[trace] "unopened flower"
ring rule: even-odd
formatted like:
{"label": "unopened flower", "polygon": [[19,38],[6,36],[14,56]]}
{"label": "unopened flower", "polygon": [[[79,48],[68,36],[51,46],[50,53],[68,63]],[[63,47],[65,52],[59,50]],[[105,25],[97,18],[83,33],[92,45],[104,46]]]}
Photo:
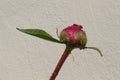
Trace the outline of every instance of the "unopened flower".
{"label": "unopened flower", "polygon": [[66,27],[68,28],[63,29],[60,35],[60,41],[70,45],[73,45],[74,47],[81,48],[79,49],[85,48],[86,42],[87,44],[87,39],[85,31],[81,30],[84,28],[80,25],[74,24],[73,25]]}
{"label": "unopened flower", "polygon": [[61,33],[60,34],[60,40],[58,40],[54,38],[49,34],[43,30],[39,29],[21,29],[17,28],[18,30],[31,35],[41,38],[45,40],[46,40],[59,43],[67,45],[66,46],[66,48],[57,65],[53,73],[52,74],[52,75],[49,80],[55,80],[55,79],[59,72],[63,64],[68,56],[74,48],[87,49],[91,49],[95,50],[99,52],[101,56],[103,56],[101,52],[98,48],[94,47],[86,47],[87,39],[85,31],[83,31],[83,27],[81,25],[73,24],[73,25],[66,27],[68,28],[63,29]]}

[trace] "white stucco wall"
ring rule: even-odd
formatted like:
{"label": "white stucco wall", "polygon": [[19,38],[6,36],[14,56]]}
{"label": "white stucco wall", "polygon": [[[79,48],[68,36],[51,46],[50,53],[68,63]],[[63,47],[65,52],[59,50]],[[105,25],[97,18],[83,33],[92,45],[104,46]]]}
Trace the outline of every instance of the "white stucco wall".
{"label": "white stucco wall", "polygon": [[[88,37],[88,41],[87,46],[95,46],[101,49],[104,55],[103,58],[99,56],[98,52],[91,50],[84,50],[75,49],[66,61],[56,79],[57,80],[120,80],[120,0],[0,0],[0,80],[48,80],[52,73],[56,65],[64,50],[65,46],[60,44],[49,42],[43,40],[20,32],[16,30],[16,27],[23,28],[36,28],[43,29],[50,33],[53,37],[57,38],[56,32],[56,28],[58,28],[59,32],[64,28],[75,23],[83,25]],[[72,61],[72,55],[75,55],[75,61]]]}

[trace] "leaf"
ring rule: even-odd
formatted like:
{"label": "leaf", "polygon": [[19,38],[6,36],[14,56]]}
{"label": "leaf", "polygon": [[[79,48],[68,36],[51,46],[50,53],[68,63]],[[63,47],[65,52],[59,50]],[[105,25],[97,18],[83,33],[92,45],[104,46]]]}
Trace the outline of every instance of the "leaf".
{"label": "leaf", "polygon": [[18,30],[27,34],[41,38],[45,40],[46,40],[58,43],[63,43],[58,40],[54,38],[49,34],[43,30],[39,29],[23,29],[15,28]]}
{"label": "leaf", "polygon": [[101,56],[103,56],[102,52],[97,48],[95,47],[84,47],[87,49],[92,49],[98,51]]}

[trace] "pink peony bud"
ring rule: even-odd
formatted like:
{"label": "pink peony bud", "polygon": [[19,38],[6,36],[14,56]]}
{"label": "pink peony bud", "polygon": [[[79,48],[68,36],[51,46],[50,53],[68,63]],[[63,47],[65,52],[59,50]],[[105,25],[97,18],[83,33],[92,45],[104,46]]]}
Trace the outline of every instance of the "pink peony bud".
{"label": "pink peony bud", "polygon": [[84,28],[80,25],[74,24],[73,25],[66,27],[68,28],[63,29],[61,33],[60,34],[60,41],[65,43],[68,44],[73,45],[73,46],[81,49],[85,48],[86,42],[87,44],[87,40],[86,33],[81,29]]}

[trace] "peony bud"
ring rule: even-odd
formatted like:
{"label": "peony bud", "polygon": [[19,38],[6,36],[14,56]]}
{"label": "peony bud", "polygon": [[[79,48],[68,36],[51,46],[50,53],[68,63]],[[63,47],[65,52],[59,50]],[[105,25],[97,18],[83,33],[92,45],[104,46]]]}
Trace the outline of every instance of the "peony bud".
{"label": "peony bud", "polygon": [[73,25],[66,27],[68,28],[63,29],[61,33],[60,34],[60,41],[67,44],[72,45],[75,47],[82,49],[85,48],[86,42],[87,44],[87,40],[86,33],[81,29],[84,28],[80,25],[74,24]]}
{"label": "peony bud", "polygon": [[35,36],[43,39],[46,40],[59,43],[63,44],[62,43],[66,44],[66,48],[57,65],[53,73],[52,74],[52,75],[49,80],[55,80],[55,79],[59,72],[66,59],[74,48],[87,49],[91,49],[95,50],[99,52],[101,56],[103,56],[102,53],[98,48],[94,47],[86,47],[87,40],[86,33],[81,29],[84,28],[80,25],[74,24],[73,25],[66,27],[68,28],[63,29],[61,33],[60,34],[60,41],[54,38],[49,34],[45,31],[40,29],[21,29],[17,28],[19,31]]}

